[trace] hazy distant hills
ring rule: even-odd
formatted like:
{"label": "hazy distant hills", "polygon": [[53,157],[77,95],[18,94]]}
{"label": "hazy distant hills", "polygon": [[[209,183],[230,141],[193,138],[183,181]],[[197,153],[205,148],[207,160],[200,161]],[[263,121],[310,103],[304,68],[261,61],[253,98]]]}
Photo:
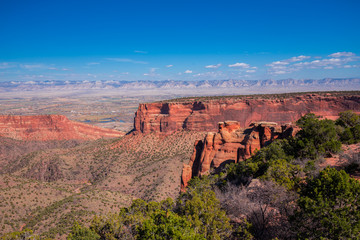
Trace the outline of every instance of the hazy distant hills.
{"label": "hazy distant hills", "polygon": [[155,81],[147,81],[143,80],[135,81],[106,80],[90,81],[86,80],[82,81],[61,81],[57,80],[35,81],[22,81],[0,82],[0,89],[1,97],[5,98],[22,97],[79,97],[110,96],[133,97],[156,96],[162,99],[169,99],[178,97],[201,96],[232,95],[240,95],[272,93],[304,92],[315,91],[339,91],[360,90],[360,78],[326,78],[324,79],[294,79],[272,80],[212,80],[190,81],[167,80]]}
{"label": "hazy distant hills", "polygon": [[208,88],[243,88],[276,87],[308,87],[310,91],[313,86],[340,88],[347,88],[352,91],[354,87],[360,89],[360,78],[326,78],[324,79],[302,79],[264,80],[212,80],[190,81],[163,80],[161,81],[146,81],[142,80],[136,81],[126,81],[108,80],[90,81],[86,80],[82,81],[61,81],[57,80],[35,81],[22,81],[0,82],[0,91],[15,91],[20,90],[25,91],[53,89],[64,90],[98,89],[184,89],[195,88],[199,89]]}

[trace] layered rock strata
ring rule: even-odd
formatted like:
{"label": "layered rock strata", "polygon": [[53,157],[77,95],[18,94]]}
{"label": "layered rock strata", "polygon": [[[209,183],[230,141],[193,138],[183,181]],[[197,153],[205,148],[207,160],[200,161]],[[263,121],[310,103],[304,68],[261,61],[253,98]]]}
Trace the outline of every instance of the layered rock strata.
{"label": "layered rock strata", "polygon": [[347,110],[352,110],[360,114],[360,95],[347,95],[329,94],[302,94],[271,96],[228,97],[199,100],[183,100],[183,102],[161,102],[140,104],[135,116],[134,123],[134,128],[135,132],[147,133],[154,132],[160,134],[170,134],[179,130],[208,131],[217,131],[217,123],[232,119],[236,120],[243,126],[248,126],[251,122],[258,121],[273,121],[282,124],[295,121],[307,113],[311,112],[329,119],[333,119],[337,118],[338,113]]}
{"label": "layered rock strata", "polygon": [[181,185],[181,189],[184,190],[192,177],[205,175],[209,173],[211,169],[218,171],[222,169],[227,163],[243,161],[248,158],[256,151],[266,146],[276,139],[285,138],[295,134],[298,130],[298,128],[289,124],[279,126],[277,123],[271,122],[256,122],[251,124],[249,128],[241,128],[241,124],[236,121],[227,121],[218,123],[218,133],[209,132],[202,141],[200,140],[195,142],[193,153],[188,164],[184,164],[182,172]]}
{"label": "layered rock strata", "polygon": [[92,140],[102,138],[112,138],[124,136],[124,133],[115,130],[102,128],[69,120],[65,116],[59,115],[46,115],[28,116],[0,115],[0,136],[21,140],[34,140],[38,141],[57,140],[68,140],[72,139],[85,140]]}

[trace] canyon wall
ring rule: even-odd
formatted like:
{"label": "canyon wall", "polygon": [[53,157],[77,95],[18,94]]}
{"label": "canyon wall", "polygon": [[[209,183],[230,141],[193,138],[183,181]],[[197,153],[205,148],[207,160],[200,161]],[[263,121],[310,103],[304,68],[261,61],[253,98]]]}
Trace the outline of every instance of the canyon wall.
{"label": "canyon wall", "polygon": [[332,93],[302,94],[285,94],[256,96],[210,98],[196,99],[182,99],[165,102],[146,103],[140,104],[135,116],[134,123],[134,128],[135,132],[147,133],[154,132],[161,134],[170,134],[179,130],[208,131],[217,131],[217,123],[229,120],[236,120],[244,127],[255,121],[267,121],[276,122],[280,124],[294,122],[302,116],[311,112],[329,119],[333,119],[337,118],[338,113],[347,110],[352,110],[360,114],[360,94],[356,92],[351,94]]}
{"label": "canyon wall", "polygon": [[92,140],[102,138],[110,138],[121,137],[125,133],[114,130],[106,129],[77,122],[71,121],[64,116],[60,115],[48,115],[28,116],[0,115],[0,136],[21,140],[34,140],[38,141],[57,140],[68,140],[72,139],[87,140]]}
{"label": "canyon wall", "polygon": [[181,190],[184,191],[189,181],[192,177],[209,174],[211,168],[219,172],[227,163],[243,161],[248,158],[256,151],[266,146],[276,139],[280,139],[295,135],[299,129],[295,126],[288,124],[280,126],[276,123],[272,122],[257,122],[253,123],[247,128],[241,128],[241,124],[236,121],[225,121],[218,124],[219,129],[217,133],[211,132],[207,133],[204,140],[195,141],[193,153],[188,164],[184,164],[182,172],[181,183]]}

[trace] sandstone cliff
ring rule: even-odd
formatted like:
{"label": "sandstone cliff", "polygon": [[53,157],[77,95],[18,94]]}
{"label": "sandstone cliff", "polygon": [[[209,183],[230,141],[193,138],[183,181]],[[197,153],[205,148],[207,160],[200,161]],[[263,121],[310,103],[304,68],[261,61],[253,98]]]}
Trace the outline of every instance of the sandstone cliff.
{"label": "sandstone cliff", "polygon": [[203,141],[196,141],[194,147],[193,153],[188,164],[184,164],[182,172],[181,183],[181,190],[184,191],[190,179],[195,176],[201,176],[209,173],[210,169],[221,170],[227,163],[243,161],[248,158],[257,150],[269,144],[276,139],[286,138],[287,137],[295,134],[298,130],[298,128],[289,124],[280,126],[276,123],[272,122],[260,122],[252,123],[249,128],[241,128],[241,123],[234,121],[227,121],[218,123],[219,131],[216,133],[208,132]]}
{"label": "sandstone cliff", "polygon": [[34,140],[38,141],[57,140],[68,140],[73,139],[86,140],[90,140],[102,138],[113,138],[123,136],[124,133],[110,129],[106,129],[85,124],[72,121],[61,115],[48,115],[26,116],[0,115],[0,136],[21,140]]}
{"label": "sandstone cliff", "polygon": [[217,123],[228,120],[235,120],[239,122],[241,126],[248,126],[251,122],[258,121],[270,121],[282,124],[296,121],[303,115],[310,112],[331,119],[337,118],[338,113],[347,110],[352,110],[360,114],[360,94],[356,91],[355,93],[342,95],[338,93],[308,94],[286,94],[274,96],[267,95],[259,96],[227,97],[196,100],[191,99],[179,101],[148,103],[140,104],[135,116],[134,123],[134,128],[135,132],[147,133],[154,132],[164,134],[170,134],[178,130],[211,131],[217,131]]}

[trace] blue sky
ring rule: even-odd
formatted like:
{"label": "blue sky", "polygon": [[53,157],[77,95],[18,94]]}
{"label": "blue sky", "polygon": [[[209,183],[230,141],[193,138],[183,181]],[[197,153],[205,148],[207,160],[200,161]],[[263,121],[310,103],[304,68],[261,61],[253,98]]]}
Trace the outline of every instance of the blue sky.
{"label": "blue sky", "polygon": [[0,0],[0,81],[57,80],[155,80],[172,79],[176,80],[233,79],[274,79],[295,78],[360,77],[360,1],[352,0],[324,1],[320,0],[284,1],[269,0],[245,1],[221,1],[175,0],[159,1],[155,0],[81,1],[56,1],[32,1],[24,0],[12,1]]}

